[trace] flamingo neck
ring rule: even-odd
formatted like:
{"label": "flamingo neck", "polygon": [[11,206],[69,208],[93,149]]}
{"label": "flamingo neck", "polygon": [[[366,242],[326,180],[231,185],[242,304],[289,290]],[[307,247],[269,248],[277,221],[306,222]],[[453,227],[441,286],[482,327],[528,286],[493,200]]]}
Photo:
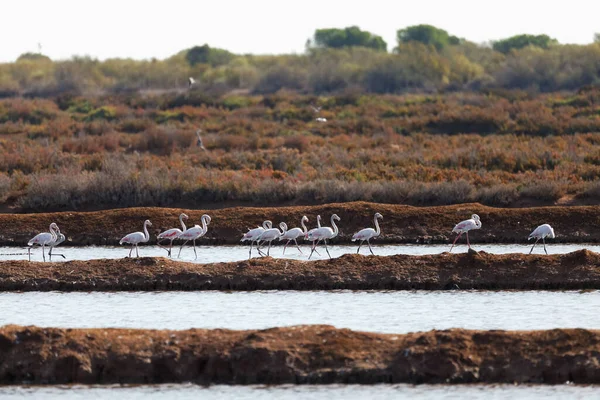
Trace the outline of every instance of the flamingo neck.
{"label": "flamingo neck", "polygon": [[376,217],[374,218],[374,222],[376,229],[376,234],[377,236],[380,235],[380,227],[378,223],[378,218]]}
{"label": "flamingo neck", "polygon": [[335,220],[333,216],[331,218],[331,224],[333,228],[334,232],[334,236],[337,236],[339,232],[338,233],[338,228],[336,224],[335,225]]}
{"label": "flamingo neck", "polygon": [[305,224],[305,220],[303,218],[301,221],[301,225],[304,233],[306,234],[308,232],[307,228]]}
{"label": "flamingo neck", "polygon": [[51,234],[52,240],[53,242],[57,241],[58,235],[54,227],[51,225],[49,230]]}
{"label": "flamingo neck", "polygon": [[321,218],[319,214],[317,217],[317,222],[318,228],[321,228]]}
{"label": "flamingo neck", "polygon": [[143,226],[144,234],[144,242],[147,242],[149,239],[149,233],[147,229],[147,222],[145,222]]}
{"label": "flamingo neck", "polygon": [[180,215],[179,219],[180,221],[180,223],[182,227],[182,232],[186,231],[187,229],[185,224],[183,220],[183,215]]}
{"label": "flamingo neck", "polygon": [[207,222],[207,218],[206,216],[202,216],[201,220],[202,222],[202,231],[205,232],[207,231],[207,227],[208,223]]}
{"label": "flamingo neck", "polygon": [[285,222],[281,222],[280,225],[279,225],[282,231],[282,233],[283,235],[286,231],[287,233],[288,228],[286,223]]}

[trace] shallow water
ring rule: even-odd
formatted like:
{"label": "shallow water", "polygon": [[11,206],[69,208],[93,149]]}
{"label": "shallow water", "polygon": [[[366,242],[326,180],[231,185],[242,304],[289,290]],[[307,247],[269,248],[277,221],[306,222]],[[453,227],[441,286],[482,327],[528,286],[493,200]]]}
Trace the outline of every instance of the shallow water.
{"label": "shallow water", "polygon": [[[238,245],[234,246],[212,246],[198,245],[197,250],[198,257],[196,260],[192,247],[185,247],[182,251],[180,260],[199,263],[228,262],[244,260],[248,259],[249,246]],[[103,259],[110,259],[128,257],[129,247],[99,246],[77,247],[59,246],[52,253],[63,254],[65,258],[54,256],[52,261]],[[449,245],[408,245],[372,245],[375,254],[384,256],[397,254],[416,255],[439,254],[450,249]],[[532,245],[514,244],[483,244],[472,246],[476,250],[496,254],[519,253],[528,254]],[[563,254],[583,249],[600,252],[600,244],[551,244],[546,246],[548,254]],[[307,260],[311,248],[304,244],[300,246],[303,255],[294,247],[287,247],[286,254],[282,256],[283,246],[274,246],[269,254],[273,257],[303,260]],[[11,247],[0,247],[0,260],[23,260],[28,258],[27,248]],[[139,248],[140,256],[167,257],[167,252],[155,245],[145,246]],[[357,246],[336,245],[328,247],[332,257],[338,257],[344,254],[356,253]],[[32,249],[32,261],[42,261],[41,248]],[[311,259],[321,259],[328,258],[324,248],[319,248],[320,255],[314,254]],[[460,245],[452,251],[456,253],[464,253],[468,250],[466,245]],[[543,246],[536,246],[533,254],[544,254]],[[173,248],[173,258],[177,259],[179,248]],[[367,247],[363,246],[361,254],[370,254]],[[253,249],[253,257],[258,255]]]}
{"label": "shallow water", "polygon": [[68,400],[91,399],[112,399],[118,396],[129,399],[200,399],[207,400],[236,399],[262,400],[267,399],[324,399],[328,400],[347,399],[371,399],[375,400],[392,399],[415,399],[420,400],[439,399],[443,400],[506,399],[521,399],[530,400],[554,398],[559,399],[580,399],[595,398],[598,394],[598,387],[569,385],[540,386],[524,385],[454,385],[450,386],[442,385],[325,385],[239,386],[218,385],[205,387],[188,384],[172,385],[112,386],[70,386],[28,387],[24,386],[0,387],[0,398],[11,400],[34,396],[35,398]]}
{"label": "shallow water", "polygon": [[466,291],[288,291],[232,292],[207,291],[203,292],[48,292],[0,293],[0,325],[11,324],[57,327],[89,328],[115,327],[161,329],[213,328],[244,329],[257,329],[304,324],[329,324],[341,328],[378,332],[401,333],[452,328],[521,330],[563,328],[600,328],[597,312],[600,307],[600,291],[538,292],[534,291],[514,292]]}

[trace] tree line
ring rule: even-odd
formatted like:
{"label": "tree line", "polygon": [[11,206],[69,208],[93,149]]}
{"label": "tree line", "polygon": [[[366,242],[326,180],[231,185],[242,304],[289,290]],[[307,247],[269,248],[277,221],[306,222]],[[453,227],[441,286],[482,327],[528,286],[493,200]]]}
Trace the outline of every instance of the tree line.
{"label": "tree line", "polygon": [[269,55],[235,54],[224,49],[213,48],[207,44],[184,50],[164,60],[109,59],[102,61],[88,57],[76,56],[68,60],[54,61],[40,53],[25,53],[14,62],[0,64],[0,97],[24,95],[35,96],[50,96],[62,93],[117,93],[156,90],[186,89],[188,76],[193,76],[197,82],[190,90],[200,90],[209,95],[221,95],[232,91],[254,94],[266,94],[283,90],[314,94],[353,92],[392,93],[498,89],[519,89],[534,92],[548,92],[573,89],[600,82],[600,35],[596,34],[593,43],[586,45],[565,45],[546,35],[519,35],[482,45],[455,36],[442,29],[429,25],[415,25],[398,30],[396,46],[388,53],[388,44],[380,36],[356,27],[318,29],[307,42],[304,54]]}

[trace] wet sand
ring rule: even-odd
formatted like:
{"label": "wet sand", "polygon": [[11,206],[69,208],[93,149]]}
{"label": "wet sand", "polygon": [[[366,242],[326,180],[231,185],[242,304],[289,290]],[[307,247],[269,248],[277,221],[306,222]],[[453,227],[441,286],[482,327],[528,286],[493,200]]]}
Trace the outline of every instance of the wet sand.
{"label": "wet sand", "polygon": [[324,217],[323,225],[329,226],[331,214],[336,213],[341,217],[339,238],[334,239],[334,243],[349,243],[353,233],[363,228],[373,226],[373,216],[375,212],[381,212],[385,218],[381,222],[382,236],[375,240],[380,243],[450,243],[455,236],[451,232],[454,225],[476,213],[481,217],[482,229],[470,233],[471,243],[525,243],[529,234],[540,224],[549,223],[553,226],[557,235],[555,242],[571,243],[600,242],[600,206],[543,207],[503,209],[472,204],[432,207],[418,207],[360,202],[309,206],[256,208],[248,207],[228,208],[213,210],[191,210],[160,208],[133,208],[88,212],[72,212],[29,214],[0,214],[0,245],[15,246],[24,245],[37,233],[48,230],[50,222],[56,222],[66,236],[68,245],[116,245],[125,234],[142,230],[143,220],[150,219],[154,225],[150,228],[151,243],[155,243],[156,234],[169,228],[180,227],[178,217],[182,211],[189,215],[188,225],[200,224],[201,214],[208,213],[212,218],[208,234],[197,243],[226,244],[238,243],[243,233],[268,219],[278,226],[279,222],[285,221],[290,229],[300,225],[300,219],[304,214],[310,218],[309,229],[316,226],[316,215]]}
{"label": "wet sand", "polygon": [[492,254],[472,251],[468,253],[413,256],[400,255],[388,256],[369,256],[350,254],[329,260],[299,261],[286,259],[260,258],[239,262],[204,264],[187,263],[163,258],[130,258],[49,263],[22,261],[0,261],[0,291],[144,291],[185,290],[327,290],[340,289],[363,290],[430,290],[467,289],[498,290],[508,289],[535,290],[600,289],[600,254],[583,249],[571,253],[559,255]]}
{"label": "wet sand", "polygon": [[397,335],[360,332],[320,325],[242,331],[193,329],[184,331],[119,329],[68,329],[10,326],[0,327],[0,384],[110,384],[117,383],[140,384],[178,382],[244,384],[413,383],[528,383],[561,384],[568,382],[579,384],[600,383],[600,330],[558,329],[543,331],[477,331],[457,329]]}

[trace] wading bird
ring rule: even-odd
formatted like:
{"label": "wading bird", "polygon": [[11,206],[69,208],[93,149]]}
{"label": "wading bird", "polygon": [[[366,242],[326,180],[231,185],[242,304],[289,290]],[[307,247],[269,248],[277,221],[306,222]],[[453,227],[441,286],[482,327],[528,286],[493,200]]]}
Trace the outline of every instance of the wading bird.
{"label": "wading bird", "polygon": [[[65,235],[61,233],[57,225],[56,230],[56,240],[47,245],[50,247],[49,252],[49,258],[51,261],[53,247],[54,248],[55,247],[66,240],[66,239]],[[56,256],[60,256],[64,259],[66,258],[63,254],[59,254],[55,253]]]}
{"label": "wading bird", "polygon": [[544,251],[548,254],[545,244],[545,238],[547,237],[551,238],[555,238],[555,234],[553,228],[548,224],[544,224],[539,226],[529,235],[528,240],[535,238],[536,240],[531,249],[529,254],[531,254],[535,246],[541,238],[543,241],[544,247]]}
{"label": "wading bird", "polygon": [[333,228],[327,227],[322,227],[315,230],[307,234],[309,240],[316,240],[313,245],[309,258],[310,259],[313,253],[321,240],[323,240],[328,255],[331,259],[331,256],[327,247],[327,241],[336,237],[339,233],[338,228],[334,221],[340,221],[340,217],[336,214],[331,215],[331,224]]}
{"label": "wading bird", "polygon": [[369,247],[370,252],[374,255],[374,254],[370,245],[370,239],[374,238],[380,235],[380,227],[377,219],[384,219],[380,213],[375,213],[374,218],[374,222],[376,229],[370,228],[366,228],[361,230],[353,235],[352,240],[353,241],[359,240],[360,242],[357,250],[357,254],[358,254],[361,246],[364,242],[366,240]]}
{"label": "wading bird", "polygon": [[41,246],[42,248],[43,261],[45,262],[45,255],[44,251],[46,246],[51,246],[49,245],[57,240],[57,233],[58,227],[55,223],[51,223],[49,227],[49,232],[39,233],[28,242],[28,246],[32,246],[37,245]]}
{"label": "wading bird", "polygon": [[[281,231],[277,228],[270,228],[263,231],[260,235],[257,240],[257,249],[258,253],[264,256],[270,256],[270,249],[273,240],[280,238],[284,231]],[[267,253],[262,252],[260,248],[261,246],[261,242],[269,242]]]}
{"label": "wading bird", "polygon": [[249,260],[251,257],[251,252],[254,242],[256,242],[260,236],[266,229],[270,229],[272,226],[272,222],[268,220],[263,222],[263,226],[252,229],[248,229],[248,232],[245,233],[240,241],[243,242],[248,240],[251,241],[251,246],[249,252]]}
{"label": "wading bird", "polygon": [[188,80],[188,89],[192,89],[191,88],[196,82],[194,78],[193,77],[189,77]]}
{"label": "wading bird", "polygon": [[202,131],[203,130],[199,129],[196,131],[197,139],[197,147],[200,147],[202,150],[207,151],[205,147],[203,146],[203,142],[201,137],[200,134]]}
{"label": "wading bird", "polygon": [[143,226],[143,232],[137,232],[131,233],[125,236],[120,240],[119,244],[121,245],[124,243],[131,244],[132,246],[128,257],[130,257],[133,249],[135,246],[136,252],[136,256],[139,257],[138,246],[139,243],[145,243],[149,241],[149,234],[147,228],[148,226],[152,226],[151,220],[145,220]]}
{"label": "wading bird", "polygon": [[297,227],[292,229],[288,230],[287,224],[285,222],[279,223],[283,233],[278,240],[287,240],[287,242],[284,246],[283,253],[284,255],[286,248],[292,240],[293,240],[301,254],[303,254],[302,250],[299,247],[297,240],[300,237],[307,234],[308,231],[305,222],[308,222],[309,220],[307,216],[302,216],[301,223],[302,229]]}
{"label": "wading bird", "polygon": [[205,213],[201,218],[202,226],[197,225],[184,231],[178,238],[178,239],[186,241],[181,245],[178,255],[178,259],[180,255],[183,246],[191,240],[193,241],[193,247],[196,259],[197,259],[197,253],[195,243],[197,239],[203,236],[207,233],[207,228],[211,221],[211,217]]}
{"label": "wading bird", "polygon": [[470,244],[469,240],[468,231],[475,229],[480,229],[482,225],[479,217],[476,213],[471,216],[471,219],[465,220],[459,223],[453,228],[452,233],[458,233],[458,235],[455,239],[451,247],[450,252],[451,252],[455,244],[458,239],[462,234],[462,233],[466,233],[468,248],[470,248]]}
{"label": "wading bird", "polygon": [[[179,219],[182,229],[177,228],[173,228],[160,233],[157,237],[157,245],[162,248],[164,248],[167,252],[170,258],[172,251],[172,247],[173,241],[179,237],[187,229],[183,220],[187,220],[189,216],[184,213],[180,213]],[[168,249],[160,244],[164,240],[170,240],[170,245]]]}
{"label": "wading bird", "polygon": [[[304,240],[312,241],[313,242],[311,248],[314,248],[315,241],[318,240],[312,238],[314,232],[321,228],[321,216],[319,215],[317,215],[317,228],[314,228],[305,233],[304,238]],[[319,252],[315,250],[316,253],[320,255],[320,253]],[[311,239],[308,238],[311,237]]]}

